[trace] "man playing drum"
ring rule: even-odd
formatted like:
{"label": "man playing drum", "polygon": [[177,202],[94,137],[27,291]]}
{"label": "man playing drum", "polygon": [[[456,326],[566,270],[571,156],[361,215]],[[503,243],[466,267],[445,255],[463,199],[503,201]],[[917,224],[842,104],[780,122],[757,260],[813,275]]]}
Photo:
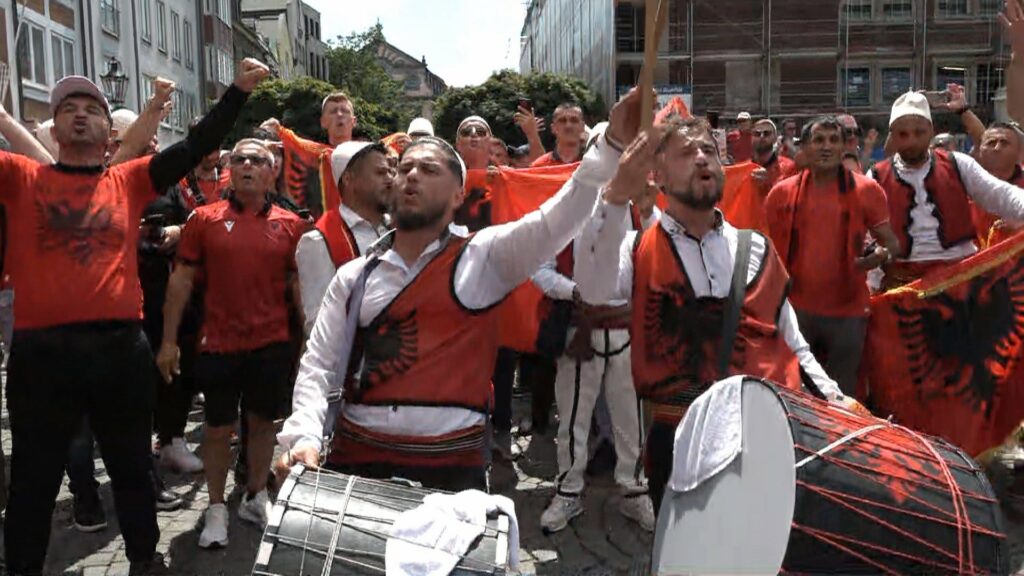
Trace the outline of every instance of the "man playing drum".
{"label": "man playing drum", "polygon": [[[724,174],[715,142],[704,120],[691,119],[672,122],[652,164],[658,181],[669,201],[660,222],[639,235],[631,234],[618,244],[607,241],[609,228],[616,228],[618,237],[625,237],[625,205],[606,207],[607,220],[588,228],[593,246],[578,251],[590,257],[578,259],[577,267],[586,267],[594,281],[581,289],[584,300],[632,299],[632,369],[638,397],[652,401],[654,421],[645,444],[649,490],[657,512],[671,471],[674,431],[689,404],[714,382],[730,374],[747,374],[771,379],[795,389],[800,387],[802,375],[813,383],[812,387],[837,404],[852,404],[816,361],[799,330],[795,313],[786,296],[788,276],[769,239],[758,233],[733,228],[715,207],[723,192]],[[605,197],[628,197],[642,192],[646,178],[622,178],[621,172],[607,187]],[[734,267],[743,269],[747,282],[733,284]],[[729,357],[720,363],[720,348],[729,351]],[[738,303],[735,314],[729,314],[731,299]],[[629,150],[622,163],[629,166]],[[618,257],[619,266],[607,266]],[[620,184],[630,190],[615,190]]]}
{"label": "man playing drum", "polygon": [[[638,131],[640,98],[635,90],[613,108],[607,135],[591,149],[574,175],[554,198],[521,220],[468,234],[451,222],[464,197],[465,165],[452,147],[440,138],[422,138],[409,145],[400,160],[391,214],[397,229],[370,249],[369,253],[344,265],[329,286],[301,362],[294,393],[293,410],[277,439],[286,450],[275,466],[280,474],[296,463],[320,466],[325,423],[334,436],[327,466],[345,473],[377,478],[404,477],[430,488],[454,490],[486,487],[486,422],[492,399],[490,379],[498,347],[495,305],[570,241],[594,212],[627,205],[630,197],[607,194],[603,203],[597,203],[598,190],[615,174],[622,143],[631,142]],[[328,394],[341,388],[344,400],[335,427],[328,422]],[[348,321],[348,310],[358,311],[358,316]],[[654,146],[641,139],[650,156]]]}

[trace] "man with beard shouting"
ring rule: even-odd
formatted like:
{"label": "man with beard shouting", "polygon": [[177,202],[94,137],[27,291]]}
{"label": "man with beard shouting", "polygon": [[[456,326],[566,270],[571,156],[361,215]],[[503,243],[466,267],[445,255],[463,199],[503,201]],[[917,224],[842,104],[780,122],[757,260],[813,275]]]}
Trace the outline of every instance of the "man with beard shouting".
{"label": "man with beard shouting", "polygon": [[[667,194],[668,204],[658,224],[641,233],[626,235],[625,206],[606,206],[603,222],[596,218],[584,234],[576,271],[584,270],[593,281],[579,287],[585,301],[632,300],[632,372],[638,397],[651,401],[654,419],[646,443],[646,469],[650,494],[657,512],[671,471],[675,429],[691,402],[716,381],[736,373],[764,377],[797,389],[801,384],[800,371],[806,373],[816,389],[838,404],[851,404],[815,359],[800,332],[794,311],[787,299],[788,276],[770,241],[759,233],[732,227],[715,207],[723,192],[724,174],[715,142],[707,124],[698,118],[672,122],[653,164],[657,182]],[[626,197],[637,194],[645,187],[646,177],[617,178],[606,189],[605,196]],[[746,276],[745,298],[736,302],[741,309],[730,330],[729,300],[737,291],[732,278],[736,267]],[[731,351],[727,361],[719,362],[719,347]],[[607,242],[608,237],[626,238],[618,243]],[[720,344],[734,338],[736,347]]]}
{"label": "man with beard shouting", "polygon": [[[293,410],[277,439],[286,450],[275,466],[280,475],[297,462],[318,467],[325,433],[334,435],[328,466],[342,472],[376,478],[404,477],[434,489],[486,488],[487,417],[492,401],[490,378],[498,348],[496,305],[572,239],[589,216],[629,202],[630,197],[608,194],[605,203],[597,204],[598,191],[614,174],[618,163],[638,162],[642,153],[621,155],[615,150],[638,134],[641,96],[635,89],[612,109],[608,133],[590,150],[579,168],[556,196],[518,221],[486,228],[468,237],[461,228],[451,226],[456,211],[464,199],[465,166],[456,151],[444,140],[428,137],[418,139],[405,150],[399,164],[391,213],[396,229],[366,254],[341,267],[329,286],[302,359],[294,393]],[[341,392],[344,398],[337,420],[329,414],[328,396]],[[654,148],[643,135],[632,146],[651,156]]]}

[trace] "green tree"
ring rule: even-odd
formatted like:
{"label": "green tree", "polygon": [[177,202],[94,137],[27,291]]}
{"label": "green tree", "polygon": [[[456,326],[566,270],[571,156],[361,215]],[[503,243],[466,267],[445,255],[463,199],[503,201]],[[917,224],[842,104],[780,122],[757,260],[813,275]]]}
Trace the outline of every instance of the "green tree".
{"label": "green tree", "polygon": [[252,92],[227,140],[233,142],[245,137],[255,128],[268,118],[277,118],[286,126],[305,138],[321,141],[325,136],[320,126],[320,106],[324,97],[337,89],[330,84],[310,77],[304,77],[289,81],[277,79],[264,81]]}
{"label": "green tree", "polygon": [[[602,98],[596,94],[581,80],[570,76],[550,73],[534,73],[523,75],[511,70],[503,70],[495,73],[481,85],[449,89],[436,100],[434,111],[435,133],[454,142],[458,125],[465,117],[476,114],[488,120],[495,136],[501,138],[511,145],[518,145],[526,142],[525,137],[513,119],[520,98],[525,97],[531,99],[535,114],[544,116],[549,127],[554,109],[562,102],[575,102],[581,106],[586,121],[590,126],[606,118],[606,109]],[[554,140],[549,130],[541,134],[546,147],[552,149]]]}

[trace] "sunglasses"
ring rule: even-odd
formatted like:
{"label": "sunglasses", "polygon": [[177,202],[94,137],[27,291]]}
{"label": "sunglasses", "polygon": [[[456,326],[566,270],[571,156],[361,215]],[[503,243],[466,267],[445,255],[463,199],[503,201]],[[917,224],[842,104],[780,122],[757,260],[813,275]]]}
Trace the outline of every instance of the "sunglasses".
{"label": "sunglasses", "polygon": [[484,127],[479,125],[474,124],[466,126],[459,130],[459,136],[467,138],[475,136],[480,137],[485,137],[490,135],[489,131]]}
{"label": "sunglasses", "polygon": [[769,137],[773,135],[774,131],[770,130],[756,130],[752,132],[755,137]]}
{"label": "sunglasses", "polygon": [[244,165],[247,161],[254,166],[261,167],[268,165],[270,162],[269,158],[261,155],[237,154],[230,155],[230,163],[233,165],[240,166]]}

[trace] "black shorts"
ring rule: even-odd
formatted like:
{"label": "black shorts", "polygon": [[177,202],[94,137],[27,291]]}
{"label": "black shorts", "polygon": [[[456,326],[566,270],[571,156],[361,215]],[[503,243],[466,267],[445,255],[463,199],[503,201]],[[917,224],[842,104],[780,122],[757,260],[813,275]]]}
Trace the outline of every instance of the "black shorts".
{"label": "black shorts", "polygon": [[212,426],[225,426],[233,424],[239,416],[239,401],[243,398],[248,412],[267,420],[274,420],[282,408],[280,404],[282,387],[292,376],[292,349],[288,342],[272,344],[256,350],[243,352],[222,354],[201,354],[197,360],[196,369],[197,384],[205,396],[205,422]]}

